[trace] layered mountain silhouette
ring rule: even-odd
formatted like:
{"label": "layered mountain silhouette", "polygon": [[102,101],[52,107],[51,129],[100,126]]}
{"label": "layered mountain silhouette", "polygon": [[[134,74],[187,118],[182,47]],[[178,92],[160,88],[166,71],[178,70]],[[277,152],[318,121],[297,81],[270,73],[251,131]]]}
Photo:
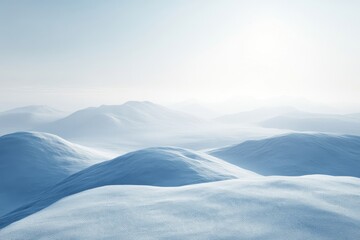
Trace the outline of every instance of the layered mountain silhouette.
{"label": "layered mountain silhouette", "polygon": [[143,102],[131,101],[120,105],[103,105],[99,107],[92,107],[77,111],[67,117],[54,122],[42,127],[41,130],[48,132],[54,133],[61,136],[70,137],[118,137],[124,134],[133,133],[143,133],[147,131],[160,131],[185,127],[194,126],[202,123],[202,120],[196,118],[190,115],[169,109],[160,105],[145,101]]}

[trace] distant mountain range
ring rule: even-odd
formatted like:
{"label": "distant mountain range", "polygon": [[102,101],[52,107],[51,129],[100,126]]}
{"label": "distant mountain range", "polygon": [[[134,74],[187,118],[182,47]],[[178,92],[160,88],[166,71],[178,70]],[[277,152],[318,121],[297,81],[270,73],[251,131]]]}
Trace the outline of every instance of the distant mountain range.
{"label": "distant mountain range", "polygon": [[130,101],[120,105],[104,105],[97,107],[92,107],[79,110],[69,115],[62,112],[46,106],[31,106],[14,109],[0,113],[0,135],[20,131],[36,131],[47,132],[71,139],[122,139],[126,136],[137,139],[157,132],[162,134],[176,131],[180,132],[192,130],[221,128],[218,123],[234,127],[251,125],[257,127],[280,129],[295,131],[306,131],[360,135],[360,117],[359,113],[349,114],[324,114],[303,112],[289,106],[260,108],[255,110],[226,115],[209,120],[209,116],[215,114],[200,105],[189,104],[172,106],[183,111],[179,111],[146,101]]}
{"label": "distant mountain range", "polygon": [[303,112],[291,107],[275,107],[273,108],[261,108],[250,111],[242,112],[223,116],[215,119],[218,122],[233,124],[252,124],[263,127],[268,128],[286,129],[296,131],[309,131],[330,133],[351,134],[360,134],[360,118],[358,113],[350,114],[324,114]]}
{"label": "distant mountain range", "polygon": [[193,127],[202,123],[203,121],[190,115],[180,112],[149,102],[140,102],[132,101],[119,105],[105,105],[98,107],[92,107],[77,111],[70,115],[64,118],[42,126],[38,130],[57,134],[61,136],[70,137],[118,137],[122,134],[132,133],[136,132],[140,134],[149,131],[161,131],[189,127]]}

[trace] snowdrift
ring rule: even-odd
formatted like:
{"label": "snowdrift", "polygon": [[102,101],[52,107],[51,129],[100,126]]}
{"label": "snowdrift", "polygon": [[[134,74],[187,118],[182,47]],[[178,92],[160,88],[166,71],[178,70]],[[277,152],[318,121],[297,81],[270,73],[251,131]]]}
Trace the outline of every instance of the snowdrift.
{"label": "snowdrift", "polygon": [[42,194],[39,199],[16,210],[0,218],[0,227],[2,227],[40,210],[48,206],[54,202],[66,196],[89,189],[107,185],[143,185],[166,186],[175,186],[216,181],[239,178],[257,176],[258,175],[249,171],[241,169],[233,165],[209,155],[179,148],[169,147],[162,147],[160,148],[152,148],[141,150],[124,155],[109,161],[97,164],[81,171],[69,177]]}
{"label": "snowdrift", "polygon": [[167,188],[144,186],[110,186],[93,189],[65,198],[44,210],[10,225],[0,231],[0,239],[46,239],[50,237],[54,239],[266,239],[312,239],[316,240],[341,239],[360,239],[360,196],[359,192],[360,182],[359,178],[322,176],[318,175],[302,177],[268,177],[248,179],[223,181],[172,188]]}
{"label": "snowdrift", "polygon": [[311,174],[321,174],[341,176],[349,176],[360,177],[360,136],[344,136],[320,134],[302,134],[291,134],[273,137],[261,140],[247,141],[238,145],[212,150],[210,154],[218,157],[238,166],[255,172],[264,175],[276,175],[297,176]]}
{"label": "snowdrift", "polygon": [[47,188],[62,180],[70,175],[83,169],[95,163],[109,158],[105,155],[87,148],[77,145],[71,143],[54,135],[44,133],[28,132],[19,132],[0,137],[0,174],[1,178],[0,185],[0,215],[26,202]]}

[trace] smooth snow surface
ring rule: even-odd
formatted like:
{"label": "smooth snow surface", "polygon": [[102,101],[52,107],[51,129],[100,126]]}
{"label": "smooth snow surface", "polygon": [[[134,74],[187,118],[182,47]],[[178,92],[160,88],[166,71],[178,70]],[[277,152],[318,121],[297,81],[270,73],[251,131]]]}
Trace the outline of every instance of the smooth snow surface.
{"label": "smooth snow surface", "polygon": [[63,139],[51,134],[32,132],[18,132],[0,137],[0,215],[1,215],[30,200],[30,199],[54,184],[74,173],[79,171],[97,162],[109,159],[107,155],[89,149],[78,145],[73,144]]}
{"label": "smooth snow surface", "polygon": [[264,175],[278,175],[297,176],[311,174],[323,174],[341,176],[349,176],[360,177],[360,136],[344,136],[321,134],[303,134],[297,133],[278,136],[260,140],[253,140],[244,142],[240,144],[223,148],[212,150],[210,154],[218,157],[238,166],[255,172]]}
{"label": "smooth snow surface", "polygon": [[94,189],[70,196],[35,214],[10,225],[0,231],[0,239],[120,239],[259,239],[263,240],[272,239],[304,239],[319,240],[360,239],[360,182],[359,178],[343,177],[335,177],[318,175],[302,177],[264,177],[249,179],[222,181],[181,187],[167,188],[143,186],[109,186]]}
{"label": "smooth snow surface", "polygon": [[56,201],[66,196],[99,186],[120,184],[166,186],[177,186],[231,179],[247,177],[253,177],[258,175],[216,158],[205,154],[179,148],[169,147],[163,147],[159,148],[150,148],[130,153],[112,160],[97,164],[75,174],[67,178],[42,194],[36,201],[26,205],[0,218],[0,227],[20,219],[44,208]]}

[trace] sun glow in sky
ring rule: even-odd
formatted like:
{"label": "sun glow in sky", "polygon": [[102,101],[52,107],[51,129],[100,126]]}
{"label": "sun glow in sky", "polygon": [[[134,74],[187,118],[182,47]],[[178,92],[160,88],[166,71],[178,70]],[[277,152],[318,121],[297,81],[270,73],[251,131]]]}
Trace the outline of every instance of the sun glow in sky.
{"label": "sun glow in sky", "polygon": [[32,104],[48,104],[62,107],[107,104],[116,104],[131,99],[156,101],[162,103],[171,103],[191,99],[207,102],[225,101],[247,97],[260,100],[288,96],[326,104],[350,104],[357,105],[360,101],[360,44],[360,1],[337,1],[208,1],[202,0],[190,1],[135,1],[0,1],[0,8],[0,108]]}

